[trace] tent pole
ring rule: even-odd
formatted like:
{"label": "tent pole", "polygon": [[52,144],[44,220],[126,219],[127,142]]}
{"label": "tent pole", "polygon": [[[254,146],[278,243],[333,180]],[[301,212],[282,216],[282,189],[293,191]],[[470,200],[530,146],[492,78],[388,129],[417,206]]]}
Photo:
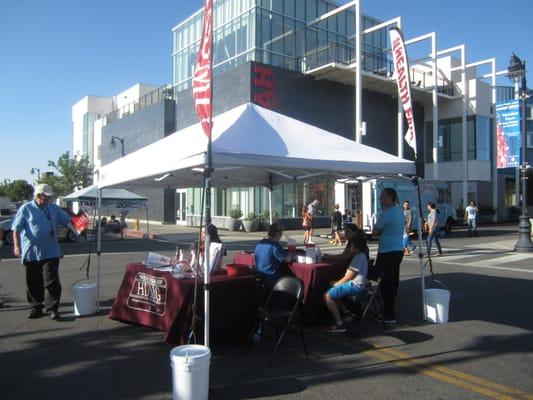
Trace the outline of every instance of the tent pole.
{"label": "tent pole", "polygon": [[101,283],[100,279],[101,263],[101,213],[102,193],[102,189],[98,188],[97,191],[97,216],[98,220],[97,233],[97,265],[96,284],[96,288],[97,292],[96,297],[96,311],[99,312],[100,310],[100,287]]}
{"label": "tent pole", "polygon": [[424,261],[424,254],[422,246],[422,225],[424,220],[421,201],[420,184],[418,177],[414,177],[413,182],[415,185],[417,190],[418,214],[418,252],[420,272],[421,284],[422,305],[423,309],[423,320],[425,321],[427,318],[426,300],[425,291],[425,284]]}
{"label": "tent pole", "polygon": [[148,207],[146,207],[146,220],[147,234],[147,238],[150,239],[149,221]]}
{"label": "tent pole", "polygon": [[273,187],[272,182],[272,174],[269,174],[268,196],[269,206],[269,224],[272,225],[273,223],[273,219],[272,200],[272,191]]}

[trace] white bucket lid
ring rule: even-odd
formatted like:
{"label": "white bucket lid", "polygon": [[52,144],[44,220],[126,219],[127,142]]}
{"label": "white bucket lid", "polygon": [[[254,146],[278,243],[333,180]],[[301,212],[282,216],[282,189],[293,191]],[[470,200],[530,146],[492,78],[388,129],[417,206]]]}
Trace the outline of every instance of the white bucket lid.
{"label": "white bucket lid", "polygon": [[170,356],[172,363],[187,364],[199,364],[209,362],[211,356],[211,352],[209,348],[205,346],[201,345],[185,345],[176,347],[171,351]]}
{"label": "white bucket lid", "polygon": [[75,285],[74,286],[75,289],[80,290],[85,290],[92,289],[96,288],[96,283],[89,282],[87,283],[79,283]]}
{"label": "white bucket lid", "polygon": [[429,297],[441,297],[450,298],[451,293],[448,290],[436,288],[428,288],[430,289],[426,289],[426,295]]}

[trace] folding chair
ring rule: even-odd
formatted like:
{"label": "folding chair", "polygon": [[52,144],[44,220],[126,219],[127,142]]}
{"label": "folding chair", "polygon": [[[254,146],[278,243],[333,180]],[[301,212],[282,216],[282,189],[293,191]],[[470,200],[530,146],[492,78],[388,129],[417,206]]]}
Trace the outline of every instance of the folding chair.
{"label": "folding chair", "polygon": [[354,303],[358,303],[363,306],[361,315],[359,316],[361,320],[365,318],[371,306],[372,306],[375,315],[382,315],[383,313],[382,297],[381,296],[380,285],[382,278],[384,272],[374,265],[373,259],[370,259],[367,277],[368,282],[364,290],[350,299]]}
{"label": "folding chair", "polygon": [[[268,368],[270,366],[286,333],[290,333],[300,337],[304,348],[305,356],[308,356],[307,347],[301,322],[298,313],[303,295],[303,284],[298,278],[292,277],[281,277],[275,284],[264,306],[258,309],[255,315],[257,319],[245,345],[249,344],[260,323],[273,325],[277,334],[277,338],[273,353],[267,364]],[[291,324],[298,327],[299,333],[290,331]],[[279,328],[283,330],[279,334]]]}

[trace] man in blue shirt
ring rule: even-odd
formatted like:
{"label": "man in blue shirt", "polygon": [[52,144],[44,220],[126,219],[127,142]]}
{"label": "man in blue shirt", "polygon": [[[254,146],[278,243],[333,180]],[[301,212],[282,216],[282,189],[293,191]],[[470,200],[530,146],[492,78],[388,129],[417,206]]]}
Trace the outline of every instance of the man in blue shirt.
{"label": "man in blue shirt", "polygon": [[279,242],[282,236],[283,232],[282,228],[276,224],[272,224],[269,228],[268,237],[262,240],[256,245],[255,252],[256,271],[259,277],[261,277],[266,288],[272,288],[280,275],[279,270],[281,263],[290,261],[290,256],[287,251],[282,248]]}
{"label": "man in blue shirt", "polygon": [[391,188],[384,188],[380,196],[380,201],[382,208],[382,212],[372,231],[373,236],[379,236],[378,252],[375,266],[384,273],[380,285],[384,306],[384,314],[382,317],[384,322],[390,324],[396,324],[395,306],[395,302],[399,284],[399,268],[403,258],[403,238],[405,219],[403,212],[397,204],[398,200],[397,192]]}
{"label": "man in blue shirt", "polygon": [[62,288],[60,283],[58,270],[59,266],[59,259],[61,254],[57,234],[59,225],[69,226],[75,232],[71,226],[69,214],[56,205],[49,202],[53,193],[51,187],[45,184],[40,184],[35,188],[33,200],[24,204],[18,211],[12,223],[14,253],[16,257],[21,257],[21,261],[25,268],[28,301],[32,308],[27,317],[31,319],[42,317],[43,300],[46,310],[50,312],[50,319],[59,320],[58,310]]}

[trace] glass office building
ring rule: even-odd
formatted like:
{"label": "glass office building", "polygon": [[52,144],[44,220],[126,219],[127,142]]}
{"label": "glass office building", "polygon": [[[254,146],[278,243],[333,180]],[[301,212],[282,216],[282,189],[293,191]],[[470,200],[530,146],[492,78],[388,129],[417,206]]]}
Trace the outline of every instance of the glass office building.
{"label": "glass office building", "polygon": [[[342,12],[322,22],[311,25],[309,23],[325,13],[338,7],[336,3],[324,0],[214,0],[214,57],[213,62],[215,75],[250,61],[254,61],[294,71],[304,72],[331,62],[350,64],[355,62],[354,42],[355,24],[355,13],[353,9]],[[313,181],[278,185],[273,188],[273,209],[278,217],[299,217],[301,207],[317,197],[325,213],[334,208],[334,180],[317,179]],[[173,28],[173,88],[177,92],[190,88],[202,27],[202,9]],[[268,192],[264,187],[249,188],[214,189],[212,202],[214,215],[227,216],[232,208],[239,208],[245,216],[250,212],[260,213],[268,207]],[[375,70],[387,61],[383,51],[387,44],[387,33],[384,29],[364,36],[363,58],[365,69]],[[188,213],[192,215],[199,214],[201,209],[201,189],[188,189],[187,194]],[[380,22],[364,15],[361,20],[363,29]]]}
{"label": "glass office building", "polygon": [[[248,61],[255,61],[291,70],[304,72],[331,62],[349,64],[355,62],[354,44],[355,22],[355,14],[353,10],[348,10],[308,27],[308,23],[327,12],[338,7],[336,3],[325,0],[214,0],[214,72],[220,73]],[[173,85],[178,92],[190,87],[202,26],[202,9],[173,29]],[[387,44],[387,30],[383,29],[363,36],[363,55],[364,69],[375,71],[388,63],[383,51]],[[362,16],[362,30],[380,22],[368,16]]]}

